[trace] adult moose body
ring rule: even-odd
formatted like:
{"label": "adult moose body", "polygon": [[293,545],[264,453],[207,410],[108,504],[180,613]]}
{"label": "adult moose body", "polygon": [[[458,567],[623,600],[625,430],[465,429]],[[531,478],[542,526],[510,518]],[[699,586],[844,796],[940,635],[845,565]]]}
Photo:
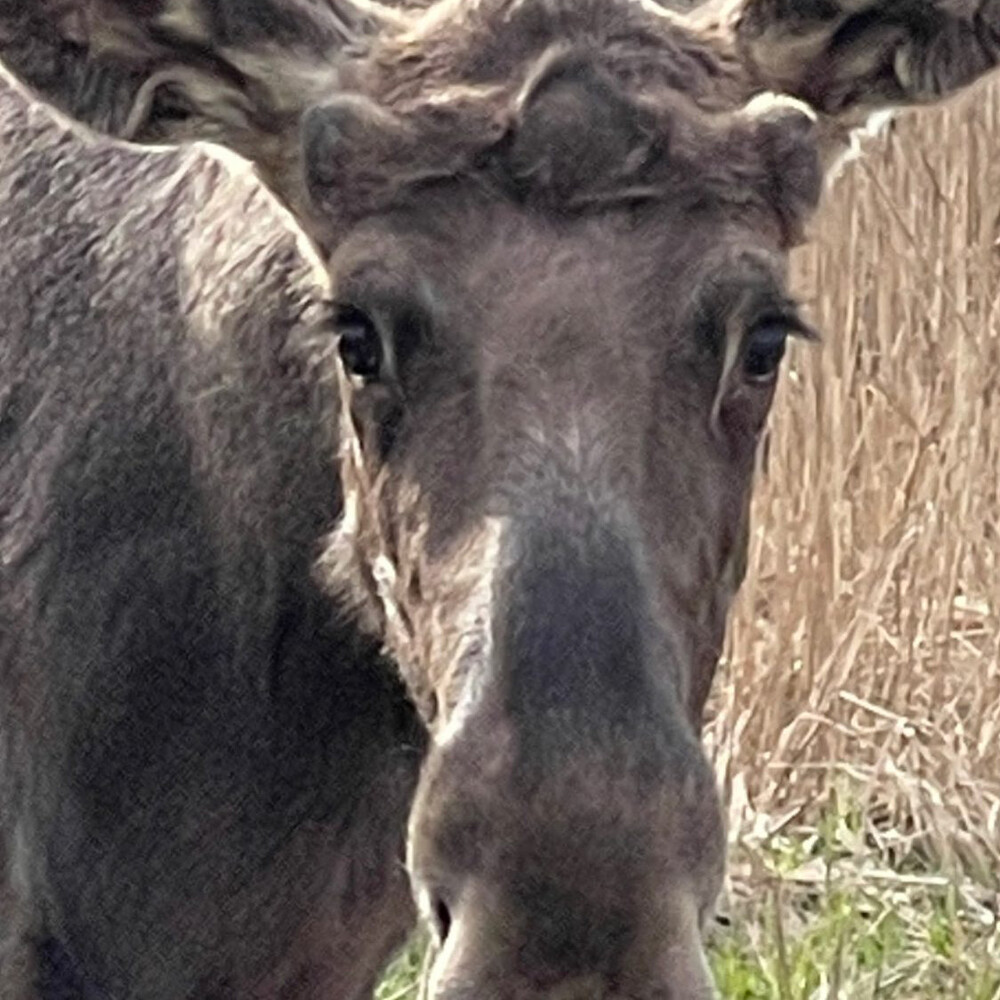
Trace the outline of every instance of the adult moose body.
{"label": "adult moose body", "polygon": [[[857,115],[887,104],[933,99],[972,82],[998,61],[1000,4],[747,0],[698,20],[628,0],[447,0],[412,15],[344,1],[60,3],[0,5],[0,41],[6,62],[54,106],[111,133],[180,148],[149,150],[82,133],[7,78],[0,99],[0,190],[4,263],[0,278],[0,728],[1,996],[14,998],[361,997],[413,918],[410,889],[439,946],[429,985],[436,998],[702,998],[711,994],[699,942],[723,869],[721,815],[697,733],[730,601],[742,575],[753,459],[787,336],[808,331],[784,289],[784,261],[818,199],[822,168]],[[235,159],[184,142],[207,136],[253,159],[290,214]],[[299,226],[322,248],[323,269]]]}

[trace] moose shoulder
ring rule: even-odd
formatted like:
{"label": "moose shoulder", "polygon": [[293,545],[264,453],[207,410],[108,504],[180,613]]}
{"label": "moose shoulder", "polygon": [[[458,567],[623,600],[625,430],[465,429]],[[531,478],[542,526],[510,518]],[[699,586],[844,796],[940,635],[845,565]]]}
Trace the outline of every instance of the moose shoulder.
{"label": "moose shoulder", "polygon": [[[789,337],[812,336],[785,284],[785,265],[820,197],[823,173],[853,123],[881,107],[935,100],[972,83],[1000,56],[1000,3],[738,0],[683,14],[640,0],[448,0],[388,10],[363,0],[42,1],[29,16],[0,7],[0,41],[12,66],[55,105],[106,132],[168,150],[84,137],[8,80],[3,93],[3,286],[0,783],[7,947],[0,954],[0,985],[8,994],[172,998],[361,996],[414,917],[409,892],[433,935],[432,1000],[698,1000],[712,995],[700,942],[724,869],[722,815],[698,733],[731,602],[744,574],[753,461]],[[286,209],[238,161],[188,142],[205,137],[249,157]]]}
{"label": "moose shoulder", "polygon": [[42,994],[177,997],[267,981],[362,993],[410,921],[405,880],[395,867],[420,744],[401,693],[375,651],[324,597],[310,570],[340,510],[336,434],[337,390],[322,271],[305,242],[245,163],[202,147],[149,151],[79,134],[4,75],[0,92],[4,252],[0,402],[0,790],[6,886],[1,901],[0,996],[16,996],[17,930],[48,960],[32,973]]}

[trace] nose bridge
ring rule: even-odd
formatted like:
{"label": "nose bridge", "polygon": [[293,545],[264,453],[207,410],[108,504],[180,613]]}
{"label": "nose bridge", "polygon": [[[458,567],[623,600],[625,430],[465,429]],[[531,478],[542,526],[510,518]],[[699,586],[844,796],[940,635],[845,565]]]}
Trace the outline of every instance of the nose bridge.
{"label": "nose bridge", "polygon": [[558,943],[560,927],[547,924],[546,913],[575,914],[581,923],[566,945],[578,953],[591,930],[599,929],[598,950],[611,948],[610,928],[636,908],[635,895],[648,887],[648,873],[669,851],[664,842],[684,840],[679,827],[666,812],[686,797],[687,772],[695,772],[699,789],[704,787],[701,758],[679,710],[669,647],[653,616],[635,545],[625,530],[585,506],[575,510],[566,505],[558,518],[526,519],[514,524],[505,546],[492,616],[493,670],[501,715],[511,734],[509,765],[497,775],[505,798],[519,805],[494,877],[519,872],[507,885],[517,909],[531,913],[540,942]]}
{"label": "nose bridge", "polygon": [[[511,726],[525,738],[536,730],[552,744],[565,735],[576,754],[587,751],[586,734],[623,727],[638,738],[651,717],[669,711],[669,673],[657,669],[653,661],[665,655],[665,640],[655,621],[636,546],[623,527],[610,522],[578,496],[554,497],[559,511],[514,519],[501,557],[492,615],[494,666]],[[550,731],[554,719],[562,723]]]}

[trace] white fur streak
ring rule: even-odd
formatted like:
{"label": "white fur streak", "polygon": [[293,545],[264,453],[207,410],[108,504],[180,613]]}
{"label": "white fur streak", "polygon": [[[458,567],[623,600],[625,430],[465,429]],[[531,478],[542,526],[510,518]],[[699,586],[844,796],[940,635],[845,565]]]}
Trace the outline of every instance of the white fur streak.
{"label": "white fur streak", "polygon": [[405,632],[405,619],[396,600],[398,574],[395,566],[391,559],[384,553],[379,553],[373,561],[371,571],[376,584],[378,598],[383,608],[389,628],[400,633]]}
{"label": "white fur streak", "polygon": [[[492,660],[491,619],[495,583],[505,522],[491,517],[478,535],[468,556],[478,567],[479,577],[467,604],[459,627],[461,634],[473,642],[478,641],[482,646],[480,659],[460,682],[459,696],[439,732],[435,733],[434,741],[441,748],[457,739],[476,715],[490,681],[489,669]],[[454,653],[460,658],[469,646],[464,641]]]}
{"label": "white fur streak", "polygon": [[887,129],[898,113],[896,109],[879,110],[871,114],[863,125],[851,130],[849,138],[849,144],[842,154],[831,164],[827,174],[828,181],[834,180],[842,171],[847,163],[859,158],[863,154],[866,141],[879,138]]}
{"label": "white fur streak", "polygon": [[814,123],[818,121],[818,115],[815,109],[806,102],[787,94],[767,91],[754,96],[743,108],[743,113],[750,117],[761,118],[776,117],[791,111],[797,112],[807,117]]}

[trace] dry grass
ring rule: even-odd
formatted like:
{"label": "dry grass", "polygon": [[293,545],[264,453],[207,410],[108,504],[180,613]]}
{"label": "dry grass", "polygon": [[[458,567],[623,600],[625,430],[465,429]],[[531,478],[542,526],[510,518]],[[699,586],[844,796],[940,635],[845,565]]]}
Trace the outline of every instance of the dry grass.
{"label": "dry grass", "polygon": [[1000,363],[1000,251],[997,246],[1000,181],[1000,86],[947,108],[904,118],[887,138],[873,139],[834,184],[811,245],[796,258],[796,284],[826,338],[822,347],[796,347],[774,411],[769,451],[756,496],[756,526],[749,566],[717,684],[707,739],[730,796],[733,845],[757,843],[785,823],[813,822],[835,777],[849,780],[862,801],[868,846],[893,864],[917,857],[1000,890]]}

